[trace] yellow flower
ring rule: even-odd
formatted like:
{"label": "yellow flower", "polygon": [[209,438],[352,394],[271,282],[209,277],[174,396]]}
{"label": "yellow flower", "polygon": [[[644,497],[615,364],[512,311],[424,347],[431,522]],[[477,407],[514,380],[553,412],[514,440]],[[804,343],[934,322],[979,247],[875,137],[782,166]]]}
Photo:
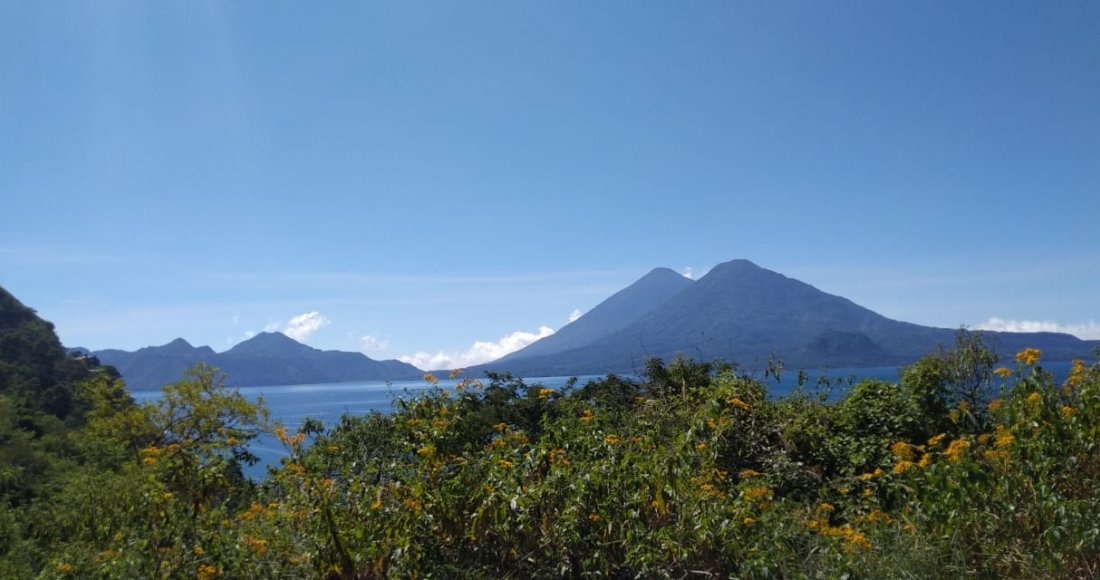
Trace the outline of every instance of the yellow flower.
{"label": "yellow flower", "polygon": [[588,424],[594,420],[595,416],[594,412],[590,409],[585,408],[580,419],[583,423]]}
{"label": "yellow flower", "polygon": [[698,442],[695,447],[699,451],[703,451],[706,449],[707,445],[705,442]]}
{"label": "yellow flower", "polygon": [[897,474],[902,474],[912,468],[914,464],[911,460],[899,460],[893,469],[893,472]]}
{"label": "yellow flower", "polygon": [[587,519],[592,522],[598,522],[602,519],[600,515],[595,513],[592,513],[588,514]]}
{"label": "yellow flower", "polygon": [[618,436],[614,434],[610,434],[605,437],[604,442],[609,445],[616,445],[622,441]]}
{"label": "yellow flower", "polygon": [[143,463],[144,464],[149,465],[153,465],[157,463],[157,459],[156,459],[152,457],[146,457],[142,459]]}
{"label": "yellow flower", "polygon": [[884,472],[881,467],[877,467],[873,472],[865,473],[860,476],[861,481],[869,481],[874,478],[878,477],[884,474]]}
{"label": "yellow flower", "polygon": [[857,521],[864,523],[870,524],[883,523],[888,524],[893,521],[890,515],[876,508],[870,512],[857,518]]}
{"label": "yellow flower", "polygon": [[1015,440],[1015,436],[1006,430],[1003,425],[999,425],[996,427],[995,442],[995,447],[999,449],[1010,447]]}
{"label": "yellow flower", "polygon": [[944,451],[944,455],[948,457],[952,461],[956,462],[960,461],[970,445],[970,441],[964,438],[960,438],[953,441],[949,444],[948,448]]}
{"label": "yellow flower", "polygon": [[837,527],[829,526],[827,522],[815,520],[810,522],[810,527],[816,530],[820,533],[826,536],[841,539],[845,541],[845,550],[851,552],[857,548],[864,549],[870,549],[872,546],[866,536],[849,525]]}
{"label": "yellow flower", "polygon": [[1033,406],[1041,403],[1042,399],[1041,395],[1037,392],[1032,392],[1027,398],[1028,403]]}
{"label": "yellow flower", "polygon": [[501,432],[505,431],[507,428],[507,424],[503,422],[501,422],[494,425],[493,426],[494,430]]}
{"label": "yellow flower", "polygon": [[739,472],[739,479],[746,479],[760,476],[760,473],[754,470],[750,469],[744,469]]}
{"label": "yellow flower", "polygon": [[991,401],[988,405],[988,411],[994,412],[1002,408],[1004,404],[1004,400],[999,398]]}
{"label": "yellow flower", "polygon": [[1077,412],[1075,408],[1068,406],[1063,406],[1061,409],[1062,416],[1068,419],[1073,417]]}
{"label": "yellow flower", "polygon": [[913,460],[914,454],[911,445],[903,441],[899,441],[891,445],[890,449],[895,458],[902,460]]}
{"label": "yellow flower", "polygon": [[251,550],[260,555],[266,555],[268,548],[268,541],[264,539],[261,539],[245,534],[243,538],[245,542]]}
{"label": "yellow flower", "polygon": [[831,504],[826,502],[819,503],[818,510],[820,511],[827,512],[831,512],[835,510],[835,506]]}
{"label": "yellow flower", "polygon": [[513,467],[514,466],[513,462],[510,461],[505,459],[502,459],[498,461],[498,465],[503,469],[509,469]]}
{"label": "yellow flower", "polygon": [[938,445],[942,442],[946,435],[942,433],[931,437],[928,441],[928,446],[934,446]]}
{"label": "yellow flower", "polygon": [[62,563],[58,564],[56,568],[59,573],[66,574],[72,574],[74,570],[74,566],[69,563]]}
{"label": "yellow flower", "polygon": [[989,440],[991,438],[991,434],[987,433],[982,433],[982,434],[978,436],[977,440],[979,444],[985,445]]}
{"label": "yellow flower", "polygon": [[754,518],[750,517],[745,517],[743,520],[743,525],[748,526],[750,526],[757,522]]}
{"label": "yellow flower", "polygon": [[202,556],[205,552],[202,546],[196,545],[192,550],[194,554],[198,556]]}
{"label": "yellow flower", "polygon": [[1016,361],[1029,366],[1034,366],[1041,360],[1041,350],[1033,348],[1028,348],[1018,353],[1015,356]]}
{"label": "yellow flower", "polygon": [[746,488],[743,493],[746,500],[753,502],[765,502],[771,499],[774,493],[772,489],[766,486],[758,486],[754,487]]}
{"label": "yellow flower", "polygon": [[450,375],[449,374],[450,379],[455,379],[459,377],[463,372],[463,370],[458,368],[454,368],[456,369],[451,370]]}
{"label": "yellow flower", "polygon": [[538,398],[543,400],[547,399],[550,395],[554,393],[554,389],[544,388],[540,388],[537,392]]}
{"label": "yellow flower", "polygon": [[1007,461],[1009,456],[1008,452],[1003,450],[986,450],[983,455],[986,460],[992,463],[995,463]]}
{"label": "yellow flower", "polygon": [[438,383],[438,378],[431,373],[426,373],[422,376],[424,381],[434,385],[434,384]]}
{"label": "yellow flower", "polygon": [[297,463],[291,463],[286,466],[285,470],[291,474],[300,476],[306,473],[304,467]]}
{"label": "yellow flower", "polygon": [[1082,381],[1086,372],[1085,362],[1081,359],[1074,359],[1071,364],[1072,364],[1070,372],[1066,382],[1066,390],[1070,390],[1075,385]]}
{"label": "yellow flower", "polygon": [[1012,370],[1006,367],[1001,367],[994,370],[994,374],[1003,378],[1008,378],[1012,376],[1013,372]]}
{"label": "yellow flower", "polygon": [[301,444],[304,440],[306,435],[300,432],[293,436],[289,436],[285,427],[279,425],[275,430],[276,435],[282,443],[286,445],[297,446]]}
{"label": "yellow flower", "polygon": [[867,550],[871,549],[872,545],[866,536],[862,533],[849,528],[850,532],[845,535],[846,547],[850,552],[856,548]]}
{"label": "yellow flower", "polygon": [[728,403],[741,409],[747,411],[751,409],[750,405],[738,397],[733,398],[728,400]]}
{"label": "yellow flower", "polygon": [[163,499],[167,500],[171,500],[174,496],[175,495],[171,492],[164,492],[162,495]]}
{"label": "yellow flower", "polygon": [[922,455],[920,461],[916,464],[921,468],[926,468],[932,464],[932,459],[931,454],[927,453]]}
{"label": "yellow flower", "polygon": [[204,564],[199,566],[197,573],[198,580],[211,580],[217,576],[219,569],[212,565],[208,564]]}

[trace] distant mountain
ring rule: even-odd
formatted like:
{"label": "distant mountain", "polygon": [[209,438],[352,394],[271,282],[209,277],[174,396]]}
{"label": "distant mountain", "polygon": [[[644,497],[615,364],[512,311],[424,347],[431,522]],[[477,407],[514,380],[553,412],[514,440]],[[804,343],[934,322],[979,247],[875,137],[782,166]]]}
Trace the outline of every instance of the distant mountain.
{"label": "distant mountain", "polygon": [[576,320],[553,334],[501,359],[502,362],[562,352],[585,346],[599,339],[612,334],[628,326],[650,311],[663,304],[679,292],[692,285],[693,281],[667,268],[656,268],[626,288],[613,295]]}
{"label": "distant mountain", "polygon": [[237,386],[273,385],[379,380],[398,380],[418,378],[424,373],[412,365],[394,360],[377,361],[360,353],[318,350],[298,342],[280,333],[264,332],[240,343],[224,353],[217,353],[207,346],[194,347],[181,338],[161,346],[147,347],[131,352],[110,349],[91,352],[101,361],[118,369],[131,390],[150,390],[181,379],[183,371],[202,361],[226,373],[230,385]]}
{"label": "distant mountain", "polygon": [[[941,345],[953,345],[955,330],[927,327],[889,319],[844,298],[822,292],[812,286],[760,267],[747,260],[734,260],[717,266],[696,282],[688,284],[659,303],[635,312],[631,323],[571,348],[539,346],[556,334],[500,360],[467,370],[475,373],[487,370],[506,371],[525,376],[541,376],[635,371],[643,368],[646,357],[654,356],[669,359],[680,353],[705,360],[719,357],[750,366],[762,366],[773,352],[790,366],[806,368],[905,365]],[[983,332],[988,341],[1003,353],[1012,353],[1029,346],[1043,349],[1045,360],[1060,360],[1087,355],[1100,341],[1083,341],[1067,334]],[[628,320],[632,315],[624,310],[616,313],[616,320]],[[572,324],[580,326],[588,314]]]}

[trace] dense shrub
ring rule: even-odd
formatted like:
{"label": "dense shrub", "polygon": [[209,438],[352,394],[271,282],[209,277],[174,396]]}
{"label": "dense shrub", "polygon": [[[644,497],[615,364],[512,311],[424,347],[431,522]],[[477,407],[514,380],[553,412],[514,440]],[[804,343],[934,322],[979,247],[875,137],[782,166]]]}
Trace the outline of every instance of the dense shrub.
{"label": "dense shrub", "polygon": [[393,413],[344,418],[327,430],[313,420],[297,432],[274,429],[291,455],[256,488],[240,477],[239,464],[249,459],[244,444],[265,424],[262,411],[226,390],[208,368],[174,387],[157,406],[121,403],[113,383],[103,381],[82,391],[89,419],[79,465],[67,470],[53,493],[31,506],[0,504],[0,571],[7,576],[212,577],[678,577],[709,574],[744,577],[1096,577],[1100,567],[1100,365],[1077,361],[1062,385],[1042,369],[1039,351],[1022,351],[1008,367],[995,368],[995,358],[973,337],[963,337],[954,349],[935,352],[905,370],[901,383],[857,382],[835,403],[822,393],[803,390],[782,399],[769,398],[765,382],[730,365],[682,360],[650,363],[642,380],[614,376],[556,391],[497,374],[402,401]]}

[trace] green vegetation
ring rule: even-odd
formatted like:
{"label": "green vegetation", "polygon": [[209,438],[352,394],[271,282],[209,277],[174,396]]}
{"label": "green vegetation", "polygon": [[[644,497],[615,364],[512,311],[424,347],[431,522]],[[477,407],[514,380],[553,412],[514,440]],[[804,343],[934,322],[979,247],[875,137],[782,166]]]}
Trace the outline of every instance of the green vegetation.
{"label": "green vegetation", "polygon": [[725,364],[650,361],[644,381],[613,377],[555,391],[496,374],[400,402],[394,413],[345,418],[329,429],[309,420],[296,432],[272,426],[291,455],[260,484],[241,477],[249,441],[270,426],[263,409],[224,387],[216,370],[198,366],[154,403],[135,405],[116,376],[85,361],[76,375],[55,374],[77,360],[55,351],[53,363],[24,362],[33,339],[5,348],[0,398],[0,576],[7,577],[541,577],[610,576],[869,577],[1096,577],[1100,572],[1100,365],[1077,361],[1063,385],[1041,368],[1041,353],[1030,348],[1018,354],[1012,368],[1000,368],[976,335],[961,334],[954,348],[933,353],[907,368],[899,385],[871,380],[852,385],[841,400],[829,403],[826,390],[804,390],[782,400],[768,399],[766,382]]}

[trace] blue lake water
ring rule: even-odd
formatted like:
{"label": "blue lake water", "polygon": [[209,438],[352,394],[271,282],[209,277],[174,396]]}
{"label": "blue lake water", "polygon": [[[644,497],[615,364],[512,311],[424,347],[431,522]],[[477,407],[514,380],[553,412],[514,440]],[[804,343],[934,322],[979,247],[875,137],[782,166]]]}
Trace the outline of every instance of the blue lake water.
{"label": "blue lake water", "polygon": [[[335,425],[344,414],[359,416],[375,411],[390,412],[396,399],[422,394],[431,388],[425,381],[366,382],[240,387],[239,392],[253,402],[261,397],[273,420],[277,420],[293,432],[308,418],[320,419],[326,426]],[[834,382],[829,397],[835,399],[841,397],[848,383],[866,379],[877,379],[893,382],[899,381],[899,369],[895,367],[873,367],[807,371],[806,389],[814,390],[819,376]],[[249,476],[258,479],[264,476],[268,465],[277,466],[281,458],[288,455],[287,449],[272,435],[263,435],[253,442],[250,450],[260,458],[260,463],[245,470]],[[772,378],[767,381],[770,397],[785,397],[797,388],[798,372],[785,371],[778,381]],[[524,379],[527,384],[557,389],[563,387],[571,377],[536,377]],[[1052,372],[1060,382],[1068,374],[1069,362],[1055,362],[1042,365],[1045,369]],[[161,395],[160,391],[140,391],[131,394],[137,402],[157,400]],[[458,381],[441,379],[437,385],[441,388],[451,390]],[[578,387],[603,376],[578,376]]]}

